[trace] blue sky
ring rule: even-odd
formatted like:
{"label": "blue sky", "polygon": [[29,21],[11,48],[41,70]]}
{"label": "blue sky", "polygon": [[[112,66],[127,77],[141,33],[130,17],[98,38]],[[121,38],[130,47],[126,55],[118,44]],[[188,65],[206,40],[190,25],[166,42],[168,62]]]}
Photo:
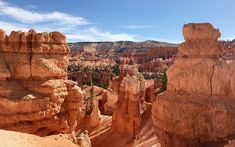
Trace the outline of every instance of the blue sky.
{"label": "blue sky", "polygon": [[153,40],[173,42],[179,42],[183,41],[182,32],[182,28],[183,24],[191,22],[210,22],[217,28],[219,28],[222,34],[222,39],[230,39],[235,38],[235,0],[229,0],[161,0],[163,1],[155,0],[0,0],[0,27],[8,33],[12,30],[27,30],[32,28],[38,30],[39,32],[46,31],[60,31],[65,33],[69,42],[86,41],[108,41],[129,40],[134,41]]}

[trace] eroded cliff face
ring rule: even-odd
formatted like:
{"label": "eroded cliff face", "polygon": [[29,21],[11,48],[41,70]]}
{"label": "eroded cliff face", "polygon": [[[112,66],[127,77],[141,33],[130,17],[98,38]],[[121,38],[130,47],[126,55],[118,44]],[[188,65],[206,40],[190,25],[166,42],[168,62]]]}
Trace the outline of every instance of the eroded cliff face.
{"label": "eroded cliff face", "polygon": [[[177,51],[177,46],[178,45],[169,43],[147,40],[148,41],[140,42],[125,41],[111,42],[84,42],[72,43],[68,43],[68,45],[71,50],[71,56],[83,55],[87,55],[89,56],[97,54],[107,57],[109,56],[111,57],[120,55],[124,54],[127,55],[130,53],[134,53],[138,59],[143,58],[140,53],[144,53],[144,54],[150,50],[155,50],[154,52],[158,54],[164,55],[168,55],[173,54],[169,52],[173,52]],[[154,49],[158,48],[158,50]],[[150,55],[153,56],[153,55],[154,54]],[[154,58],[156,57],[155,55]]]}
{"label": "eroded cliff face", "polygon": [[185,42],[179,45],[179,52],[181,56],[168,71],[167,74],[168,78],[167,91],[157,96],[154,103],[153,103],[152,116],[156,129],[157,135],[163,147],[178,146],[200,146],[211,143],[226,142],[229,138],[235,134],[235,95],[234,91],[235,83],[235,66],[234,62],[228,63],[220,58],[223,52],[223,44],[218,39],[220,36],[218,29],[214,29],[212,25],[208,23],[203,23],[195,24],[193,23],[184,25],[183,32]]}
{"label": "eroded cliff face", "polygon": [[79,112],[78,110],[81,106],[81,102],[83,97],[81,89],[72,81],[66,80],[67,74],[66,70],[68,62],[68,54],[69,50],[66,44],[66,39],[64,35],[58,32],[46,33],[36,33],[35,31],[31,30],[27,32],[15,31],[11,32],[9,36],[6,35],[3,30],[0,30],[0,111],[0,128],[3,129],[12,130],[22,132],[31,133],[43,136],[50,134],[59,133],[59,132],[66,133],[72,132],[77,126],[77,116]]}

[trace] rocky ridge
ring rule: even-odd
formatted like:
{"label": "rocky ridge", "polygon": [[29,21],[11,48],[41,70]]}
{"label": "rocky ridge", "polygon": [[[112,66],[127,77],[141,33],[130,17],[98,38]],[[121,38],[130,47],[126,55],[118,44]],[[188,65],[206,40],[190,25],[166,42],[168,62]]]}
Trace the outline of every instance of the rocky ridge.
{"label": "rocky ridge", "polygon": [[128,41],[110,42],[82,42],[72,43],[68,43],[68,45],[71,50],[72,57],[74,55],[75,55],[80,52],[85,51],[89,49],[89,51],[92,51],[92,53],[107,53],[110,51],[118,52],[122,52],[125,50],[129,52],[135,50],[140,50],[157,47],[176,47],[176,44],[174,44],[163,42],[154,41],[148,40],[149,41],[137,42]]}

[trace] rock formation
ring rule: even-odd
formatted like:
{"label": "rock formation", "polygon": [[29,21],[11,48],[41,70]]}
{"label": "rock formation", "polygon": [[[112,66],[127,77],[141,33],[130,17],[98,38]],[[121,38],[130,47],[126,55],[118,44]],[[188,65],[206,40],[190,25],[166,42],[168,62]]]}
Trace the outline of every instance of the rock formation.
{"label": "rock formation", "polygon": [[91,143],[88,133],[89,132],[85,130],[84,132],[81,132],[77,138],[77,144],[81,146],[82,147],[91,147]]}
{"label": "rock formation", "polygon": [[142,115],[140,128],[136,129],[135,136],[130,135],[121,133],[123,134],[118,133],[116,129],[112,125],[112,118],[108,116],[103,117],[101,121],[101,124],[90,133],[90,137],[92,145],[92,147],[160,147],[160,145],[158,142],[157,135],[156,137],[154,126],[151,117],[151,111],[147,109]]}
{"label": "rock formation", "polygon": [[[81,125],[76,129],[85,129],[89,131],[100,125],[100,121],[101,117],[98,104],[98,96],[103,93],[103,89],[95,86],[91,86],[84,89],[85,95],[84,108],[83,108],[85,113],[86,112],[89,106],[88,106],[86,102],[87,102],[88,98],[91,98],[92,103],[91,110],[93,110],[89,113],[91,114],[81,113],[78,118],[78,123]],[[92,89],[93,91],[90,90]]]}
{"label": "rock formation", "polygon": [[223,41],[225,47],[224,52],[223,59],[229,61],[227,62],[234,61],[235,57],[235,39],[231,40]]}
{"label": "rock formation", "polygon": [[230,140],[229,139],[228,144],[227,144],[223,147],[235,147],[235,140]]}
{"label": "rock formation", "polygon": [[142,53],[147,54],[152,53],[154,53],[149,55],[151,56],[146,56],[144,57],[145,59],[150,57],[151,59],[152,57],[156,58],[156,55],[159,55],[167,57],[169,55],[175,54],[177,51],[177,44],[173,44],[164,42],[153,41],[149,40],[148,41],[138,42],[127,41],[109,42],[84,42],[72,43],[68,43],[68,45],[71,50],[71,56],[83,55],[89,55],[86,50],[89,49],[89,52],[92,52],[93,56],[95,54],[100,56],[111,57],[116,56],[127,53],[133,53],[137,56],[133,56],[137,59],[143,58]]}
{"label": "rock formation", "polygon": [[[96,64],[105,59],[107,61],[109,68],[114,69],[112,73],[115,73],[115,66],[112,66],[112,62],[114,62],[118,65],[120,65],[120,57],[129,58],[133,58],[136,63],[140,65],[138,70],[141,72],[156,73],[156,70],[163,68],[163,66],[168,66],[172,65],[175,59],[176,55],[178,51],[177,44],[173,44],[164,42],[152,41],[137,42],[123,41],[118,42],[88,42],[72,43],[68,43],[68,45],[71,50],[71,60],[74,67],[73,62],[77,60],[86,62],[93,66],[91,74],[87,73],[87,69],[83,72],[84,74],[79,73],[84,68],[80,68],[77,72],[70,70],[69,78],[74,80],[78,79],[78,81],[87,84],[85,75],[91,75],[93,79],[97,81],[102,84],[96,86],[107,85],[108,87],[107,82],[112,76],[109,71],[104,69],[102,72],[102,66],[97,66],[98,68],[95,67]],[[88,48],[91,53],[87,53]],[[97,72],[102,74],[96,74]]]}
{"label": "rock formation", "polygon": [[156,95],[162,92],[161,90],[162,88],[162,81],[160,80],[146,80],[146,84],[145,97],[145,101],[151,103],[155,96]]}
{"label": "rock formation", "polygon": [[142,109],[144,112],[144,91],[145,89],[143,76],[139,75],[137,65],[129,65],[125,64],[121,66],[121,72],[119,77],[111,82],[110,87],[112,89],[118,94],[118,100],[114,109],[112,119],[113,119],[112,123],[119,133],[126,133],[130,135],[135,135],[136,130],[138,129],[141,123],[141,119]]}
{"label": "rock formation", "polygon": [[99,101],[99,109],[101,110],[102,114],[107,115],[112,115],[113,113],[114,108],[115,110],[115,105],[118,99],[118,97],[117,93],[115,93],[112,89],[108,88],[110,89],[107,89],[104,93],[102,97]]}
{"label": "rock formation", "polygon": [[74,82],[66,80],[67,76],[67,71],[68,57],[69,50],[66,44],[66,39],[64,35],[58,32],[46,33],[36,33],[35,31],[31,30],[27,32],[15,31],[11,32],[8,37],[4,32],[5,31],[0,30],[0,107],[0,128],[3,129],[35,134],[43,136],[60,132],[65,133],[71,133],[77,126],[77,117],[79,112],[78,110],[81,106],[81,102],[83,97],[81,89]]}
{"label": "rock formation", "polygon": [[[117,95],[113,90],[109,88],[106,90],[102,88],[95,86],[94,87],[94,103],[97,103],[98,105],[97,110],[101,111],[98,113],[104,115],[110,115],[111,117],[116,101],[117,103]],[[91,87],[86,87],[88,88],[85,88],[86,93],[89,94],[90,94],[90,91]]]}
{"label": "rock formation", "polygon": [[208,23],[192,23],[184,25],[183,32],[185,42],[179,45],[179,52],[181,56],[167,72],[168,80],[167,87],[167,91],[157,96],[153,105],[152,116],[156,130],[156,132],[162,147],[181,146],[198,146],[207,145],[211,143],[227,142],[231,137],[235,135],[235,86],[235,62],[228,63],[221,59],[223,52],[223,44],[217,39],[220,37],[220,33],[218,29],[214,29],[212,25]]}
{"label": "rock formation", "polygon": [[84,85],[90,85],[91,79],[92,79],[94,85],[104,88],[107,88],[109,83],[109,81],[114,75],[113,70],[115,69],[116,63],[113,61],[102,59],[100,60],[96,59],[98,60],[92,59],[94,60],[88,60],[87,58],[84,60],[80,59],[77,61],[71,61],[69,66],[68,67],[68,79],[70,79],[78,82],[81,87]]}

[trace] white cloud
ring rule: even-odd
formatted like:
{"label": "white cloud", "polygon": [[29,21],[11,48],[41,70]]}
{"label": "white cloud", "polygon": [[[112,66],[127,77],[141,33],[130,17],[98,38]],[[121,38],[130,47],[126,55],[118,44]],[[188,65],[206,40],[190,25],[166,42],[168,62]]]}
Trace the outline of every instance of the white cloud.
{"label": "white cloud", "polygon": [[156,26],[150,25],[126,25],[122,26],[122,28],[131,29],[144,29],[153,28]]}
{"label": "white cloud", "polygon": [[122,40],[123,41],[127,40],[132,41],[136,41],[135,36],[128,34],[124,33],[114,34],[110,32],[100,30],[94,27],[92,27],[78,32],[79,35],[74,34],[70,34],[66,35],[68,39],[69,40],[74,41],[72,40],[89,41],[118,41]]}
{"label": "white cloud", "polygon": [[16,32],[18,30],[27,31],[30,29],[26,26],[21,25],[17,25],[7,22],[0,21],[0,28],[4,29],[4,32],[5,30],[8,35],[11,31],[15,30]]}
{"label": "white cloud", "polygon": [[166,42],[171,43],[178,44],[183,42],[183,40],[178,39],[180,40],[173,40],[169,39],[159,38],[148,37],[146,38],[146,37],[142,39],[144,40],[155,40],[161,42]]}
{"label": "white cloud", "polygon": [[66,35],[68,42],[72,42],[83,41],[99,41],[97,39],[92,36],[88,34],[82,35],[73,34],[69,34],[67,35]]}
{"label": "white cloud", "polygon": [[5,2],[1,1],[0,2],[0,14],[3,15],[7,16],[16,20],[20,22],[30,24],[34,23],[49,22],[55,22],[59,23],[77,25],[81,25],[88,24],[87,20],[81,17],[77,17],[64,13],[55,11],[53,12],[46,12],[40,13],[33,11],[26,10],[18,7],[12,6]]}
{"label": "white cloud", "polygon": [[0,28],[3,28],[6,32],[9,35],[12,30],[19,31],[17,30],[27,31],[31,29],[32,28],[36,29],[39,32],[44,32],[59,31],[63,30],[62,33],[63,31],[66,35],[68,43],[69,42],[88,41],[118,41],[122,40],[137,41],[135,38],[135,36],[124,33],[116,34],[114,34],[110,32],[100,30],[94,27],[89,28],[87,29],[83,29],[79,30],[79,29],[70,31],[66,32],[67,28],[59,28],[61,27],[55,28],[54,26],[46,27],[34,26],[30,26],[23,24],[16,23],[12,23],[1,21],[0,22]]}
{"label": "white cloud", "polygon": [[14,30],[15,31],[19,31],[19,30],[23,31],[27,31],[31,29],[34,29],[39,32],[44,32],[59,31],[55,29],[52,28],[54,27],[42,27],[34,25],[30,25],[19,23],[14,23],[10,22],[0,21],[0,28],[4,30],[7,34],[11,34],[9,33]]}
{"label": "white cloud", "polygon": [[[112,41],[127,40],[136,41],[135,36],[129,34],[123,33],[110,33],[112,32],[102,30],[90,23],[84,18],[75,16],[61,12],[38,12],[34,10],[28,10],[14,6],[0,0],[0,18],[3,17],[4,19],[0,21],[0,28],[4,29],[8,34],[13,30],[19,30],[26,31],[30,29],[34,29],[39,32],[46,32],[59,31],[65,33],[67,37],[67,42],[90,41]],[[10,18],[6,22],[6,18]]]}
{"label": "white cloud", "polygon": [[219,40],[231,40],[235,39],[235,37],[223,37]]}

